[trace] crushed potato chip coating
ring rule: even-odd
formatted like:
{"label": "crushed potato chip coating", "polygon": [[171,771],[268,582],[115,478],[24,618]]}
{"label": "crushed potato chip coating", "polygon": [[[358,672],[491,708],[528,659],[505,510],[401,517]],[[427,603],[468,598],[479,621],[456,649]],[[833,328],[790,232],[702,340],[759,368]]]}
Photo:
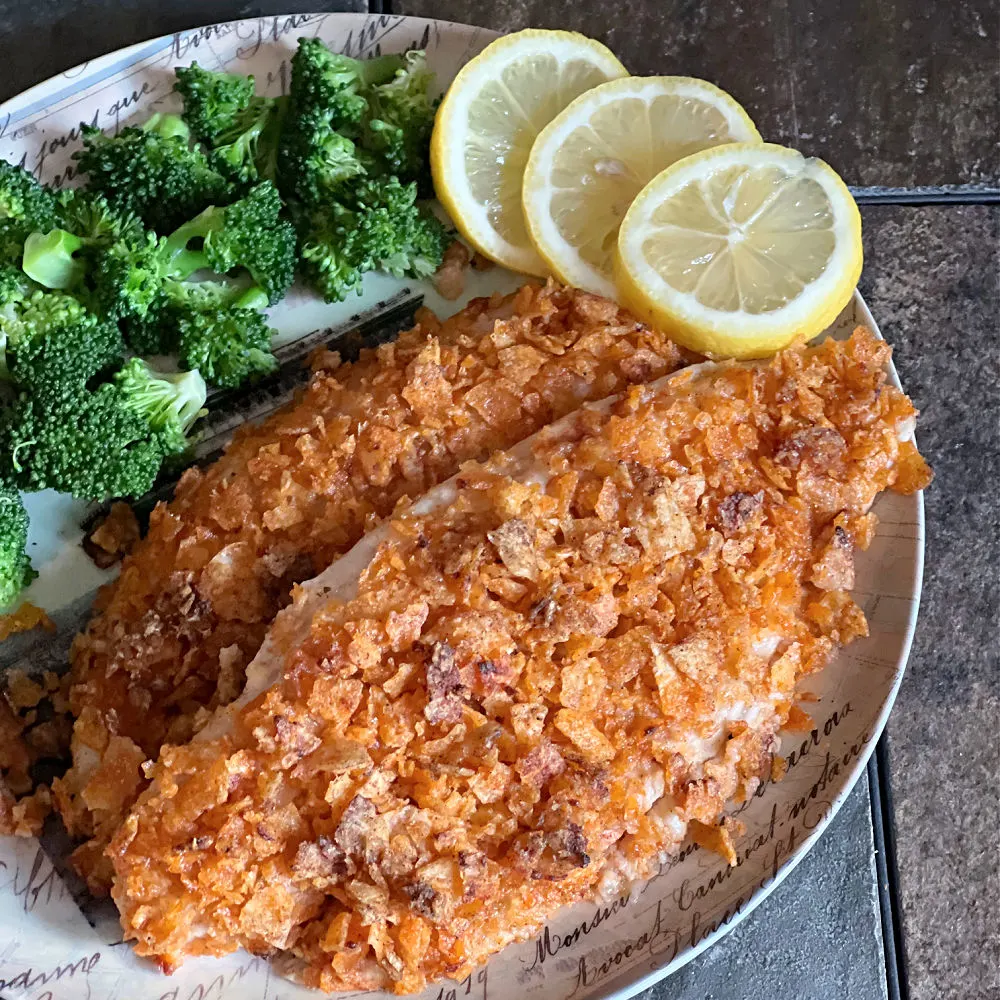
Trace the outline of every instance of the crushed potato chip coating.
{"label": "crushed potato chip coating", "polygon": [[[734,859],[735,824],[720,820],[727,801],[748,797],[773,772],[778,730],[793,709],[795,681],[825,665],[836,646],[864,634],[865,620],[846,592],[825,590],[831,530],[852,535],[883,488],[916,489],[930,473],[905,433],[914,408],[882,375],[889,349],[863,330],[848,342],[786,352],[767,364],[694,369],[653,387],[634,387],[609,405],[583,409],[512,453],[462,467],[452,494],[439,490],[370,537],[380,541],[351,595],[320,600],[301,640],[281,642],[299,604],[284,612],[273,632],[276,683],[238,701],[219,734],[164,749],[145,792],[112,842],[116,899],[127,938],[169,970],[190,954],[279,953],[281,967],[322,991],[381,988],[408,994],[443,976],[459,978],[506,944],[533,934],[561,905],[624,888],[678,848],[691,824],[699,839]],[[807,611],[835,595],[840,601],[826,616]]]}
{"label": "crushed potato chip coating", "polygon": [[206,471],[188,470],[171,502],[154,510],[148,535],[125,560],[120,577],[99,598],[96,617],[76,641],[72,655],[72,708],[79,721],[73,736],[74,767],[54,788],[57,806],[72,836],[94,838],[74,859],[95,892],[104,878],[92,866],[123,814],[117,809],[92,806],[93,791],[118,775],[123,783],[119,798],[126,806],[143,781],[139,770],[109,769],[100,762],[112,736],[133,741],[136,760],[156,756],[162,743],[187,741],[211,708],[229,701],[241,691],[243,673],[294,583],[313,576],[405,497],[414,498],[455,473],[461,463],[513,444],[580,405],[678,369],[683,359],[672,341],[636,321],[605,298],[552,285],[524,287],[511,296],[477,300],[442,324],[426,311],[415,328],[348,365],[316,373],[301,398],[260,426],[241,429],[223,458]]}

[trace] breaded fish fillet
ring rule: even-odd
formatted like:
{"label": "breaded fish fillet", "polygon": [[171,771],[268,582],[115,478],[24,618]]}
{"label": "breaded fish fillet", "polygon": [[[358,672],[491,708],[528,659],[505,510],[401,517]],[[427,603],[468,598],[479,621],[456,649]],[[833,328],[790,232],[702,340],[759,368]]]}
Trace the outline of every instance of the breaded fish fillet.
{"label": "breaded fish fillet", "polygon": [[475,463],[367,536],[347,555],[295,593],[248,672],[247,690],[185,747],[165,747],[146,790],[113,841],[115,890],[126,936],[170,970],[188,955],[278,951],[282,969],[323,990],[386,988],[406,994],[441,976],[460,977],[508,943],[532,935],[559,907],[645,876],[693,830],[706,841],[729,843],[720,819],[726,801],[750,795],[768,771],[800,677],[824,667],[837,646],[867,633],[864,615],[852,599],[854,550],[867,545],[876,527],[870,506],[881,489],[912,491],[926,484],[930,473],[912,443],[913,407],[883,376],[889,348],[864,330],[848,341],[782,353],[768,364],[699,366],[576,412],[506,453]]}
{"label": "breaded fish fillet", "polygon": [[166,742],[186,742],[208,710],[232,700],[242,690],[244,671],[294,583],[313,576],[350,547],[403,497],[416,497],[455,473],[461,463],[513,444],[581,404],[675,370],[683,361],[675,344],[597,296],[549,285],[526,286],[513,296],[477,300],[442,325],[426,311],[414,329],[349,365],[316,374],[301,398],[260,426],[242,430],[215,466],[186,472],[171,503],[156,508],[148,532],[99,601],[96,616],[76,641],[72,652],[73,768],[53,786],[57,806],[71,835],[90,838],[73,857],[93,892],[106,891],[111,869],[102,853],[111,834],[143,785],[140,765]]}

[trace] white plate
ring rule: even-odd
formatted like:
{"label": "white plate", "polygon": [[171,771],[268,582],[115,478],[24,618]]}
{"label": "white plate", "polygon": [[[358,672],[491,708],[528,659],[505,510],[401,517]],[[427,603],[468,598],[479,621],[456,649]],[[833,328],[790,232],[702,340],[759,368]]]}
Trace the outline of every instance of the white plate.
{"label": "white plate", "polygon": [[[781,751],[792,763],[783,782],[765,785],[740,814],[747,831],[736,846],[742,863],[731,870],[712,853],[691,847],[650,882],[607,907],[582,904],[558,915],[538,938],[507,949],[465,982],[427,990],[427,1000],[520,1000],[527,993],[544,1000],[628,997],[664,977],[721,937],[757,906],[804,856],[837,811],[861,773],[882,730],[901,679],[913,635],[920,592],[924,536],[922,497],[886,495],[877,503],[880,531],[869,551],[858,559],[856,596],[868,617],[872,636],[853,644],[808,685],[819,701],[811,707],[818,728],[811,736],[787,735]],[[413,18],[350,14],[279,16],[215,25],[129,47],[57,76],[0,107],[0,157],[25,163],[48,182],[65,182],[81,119],[106,129],[174,106],[171,67],[197,60],[208,67],[251,73],[272,93],[280,92],[298,37],[317,34],[334,49],[354,56],[425,46],[441,86],[495,35],[474,27]],[[123,1000],[286,1000],[317,995],[272,977],[265,962],[240,953],[219,961],[193,960],[168,980],[120,943],[112,913],[89,905],[63,871],[64,843],[0,839],[0,994],[5,998]],[[64,624],[64,637],[53,647],[30,649],[37,637],[0,646],[0,664],[26,660],[36,667],[62,657],[75,615],[104,577],[78,549],[83,506],[46,492],[28,498],[32,517],[31,554],[41,575],[28,594]],[[381,307],[406,290],[425,295],[428,304],[445,314],[461,305],[441,302],[429,287],[370,275],[361,298],[331,307],[295,291],[272,315],[285,346],[316,329],[350,323],[352,316]],[[496,271],[471,276],[467,296],[516,287],[515,277]],[[859,295],[830,331],[842,335],[858,323],[877,327]]]}

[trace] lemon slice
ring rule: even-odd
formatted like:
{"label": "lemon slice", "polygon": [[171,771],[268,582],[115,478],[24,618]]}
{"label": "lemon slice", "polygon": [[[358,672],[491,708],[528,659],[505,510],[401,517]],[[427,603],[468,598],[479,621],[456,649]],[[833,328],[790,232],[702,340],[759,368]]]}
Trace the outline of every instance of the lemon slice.
{"label": "lemon slice", "polygon": [[512,270],[543,276],[549,272],[529,239],[520,203],[524,167],[536,136],[553,118],[585,90],[628,73],[607,47],[574,32],[528,29],[496,40],[462,69],[452,83],[438,111],[431,142],[431,166],[437,196],[464,237],[483,254]]}
{"label": "lemon slice", "polygon": [[792,343],[808,340],[828,327],[851,298],[862,268],[861,220],[857,206],[841,178],[824,161],[806,158],[794,150],[771,144],[733,144],[695,153],[662,172],[635,199],[620,228],[614,269],[621,299],[637,314],[656,323],[685,346],[709,355],[745,358],[765,356]]}
{"label": "lemon slice", "polygon": [[538,252],[554,274],[564,282],[611,297],[616,293],[611,269],[620,225],[634,198],[652,178],[678,160],[701,150],[726,143],[762,141],[746,111],[728,94],[706,81],[685,77],[622,78],[595,87],[576,99],[541,132],[531,151],[524,177],[522,201],[530,235]]}

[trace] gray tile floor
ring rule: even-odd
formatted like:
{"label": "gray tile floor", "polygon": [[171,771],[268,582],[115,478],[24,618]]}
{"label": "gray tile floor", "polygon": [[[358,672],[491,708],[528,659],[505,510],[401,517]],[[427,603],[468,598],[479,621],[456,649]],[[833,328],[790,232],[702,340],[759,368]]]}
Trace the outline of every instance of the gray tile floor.
{"label": "gray tile floor", "polygon": [[996,491],[1000,476],[998,385],[1000,381],[1000,290],[998,284],[1000,205],[872,208],[863,211],[867,261],[861,287],[893,348],[903,384],[922,411],[919,429],[921,449],[935,467],[936,480],[925,496],[928,528],[923,602],[909,666],[888,730],[898,849],[903,926],[913,1000],[995,1000],[999,997],[1000,943],[1000,808],[998,790],[1000,755],[995,735],[1000,711],[1000,663],[997,624],[1000,619],[1000,511]]}
{"label": "gray tile floor", "polygon": [[[927,496],[928,540],[924,601],[909,670],[890,723],[888,749],[894,798],[903,955],[911,1000],[1000,1000],[1000,809],[998,803],[1000,688],[1000,511],[995,484],[1000,481],[999,210],[1000,8],[994,0],[882,0],[877,4],[836,4],[802,0],[718,0],[635,0],[617,7],[595,0],[393,0],[395,11],[512,29],[530,25],[581,29],[608,42],[634,72],[703,75],[731,91],[746,106],[766,137],[828,159],[863,196],[928,202],[958,196],[981,204],[864,207],[867,264],[861,286],[893,347],[903,382],[924,412],[919,439],[938,476]],[[722,942],[648,994],[664,1000],[891,1000],[875,874],[875,835],[868,784],[862,782],[820,843],[773,895]],[[63,69],[117,47],[170,31],[237,17],[321,9],[366,10],[365,0],[265,0],[0,0],[0,101]]]}

